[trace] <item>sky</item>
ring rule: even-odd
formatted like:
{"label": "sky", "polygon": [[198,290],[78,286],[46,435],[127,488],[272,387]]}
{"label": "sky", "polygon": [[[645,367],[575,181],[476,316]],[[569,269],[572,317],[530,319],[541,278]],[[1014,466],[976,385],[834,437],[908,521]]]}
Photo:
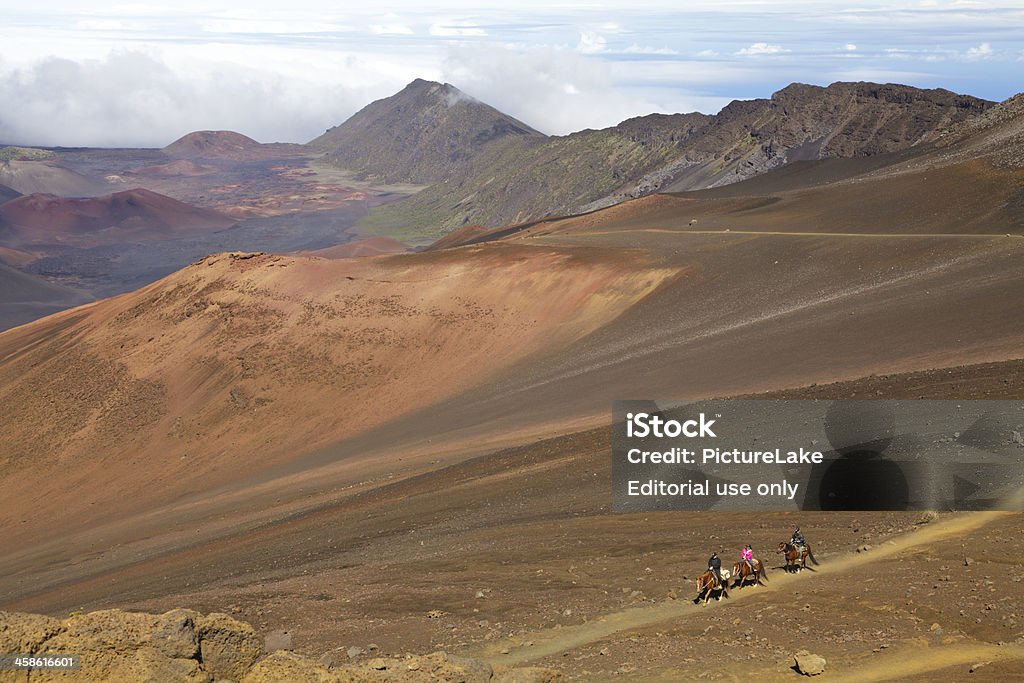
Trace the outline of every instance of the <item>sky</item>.
{"label": "sky", "polygon": [[100,4],[54,0],[0,0],[0,144],[63,146],[161,146],[194,129],[231,129],[263,141],[305,142],[346,119],[372,100],[392,95],[416,77],[447,82],[548,134],[611,126],[626,118],[657,112],[717,111],[731,100],[764,97],[794,81],[822,85],[841,80],[864,80],[943,88],[998,101],[1024,90],[1024,1],[929,0],[865,2],[731,0],[600,2],[549,0],[397,2],[367,3],[290,0],[135,2]]}

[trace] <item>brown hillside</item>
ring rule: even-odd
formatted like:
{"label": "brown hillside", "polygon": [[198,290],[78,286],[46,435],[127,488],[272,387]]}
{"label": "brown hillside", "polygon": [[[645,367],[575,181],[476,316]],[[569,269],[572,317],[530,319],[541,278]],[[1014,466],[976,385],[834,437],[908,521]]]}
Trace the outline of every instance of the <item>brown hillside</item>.
{"label": "brown hillside", "polygon": [[186,234],[227,228],[236,223],[234,219],[212,210],[190,206],[171,198],[145,189],[138,188],[94,198],[70,199],[47,194],[27,195],[0,205],[0,240],[9,245],[65,243],[86,246],[121,241],[146,241],[168,239]]}
{"label": "brown hillside", "polygon": [[56,160],[13,160],[0,162],[0,183],[21,194],[44,193],[66,196],[82,197],[99,195],[110,191],[110,185],[104,181],[60,166]]}
{"label": "brown hillside", "polygon": [[[262,469],[424,407],[481,382],[501,369],[539,351],[561,348],[597,328],[661,285],[676,269],[650,267],[637,255],[502,246],[479,253],[468,251],[371,259],[326,260],[243,254],[213,256],[138,292],[60,314],[0,335],[0,403],[10,407],[0,417],[7,445],[3,456],[8,475],[0,486],[7,500],[30,481],[32,500],[47,501],[41,490],[65,485],[51,474],[74,462],[75,476],[91,482],[74,501],[51,497],[67,513],[70,505],[89,517],[102,517],[123,506],[142,507]],[[142,499],[130,495],[141,486],[151,493]],[[17,516],[20,505],[10,504],[5,514]]]}

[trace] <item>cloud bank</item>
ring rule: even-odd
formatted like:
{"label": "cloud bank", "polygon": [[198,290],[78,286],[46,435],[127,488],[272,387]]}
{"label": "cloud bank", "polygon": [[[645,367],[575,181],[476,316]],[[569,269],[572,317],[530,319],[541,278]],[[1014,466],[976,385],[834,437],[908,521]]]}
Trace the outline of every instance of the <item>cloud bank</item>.
{"label": "cloud bank", "polygon": [[416,77],[446,81],[543,131],[560,134],[654,112],[716,111],[730,100],[766,96],[793,81],[825,84],[838,80],[899,81],[922,87],[941,87],[1000,100],[1015,93],[1024,45],[1024,9],[1016,2],[965,3],[955,0],[870,2],[851,7],[835,2],[752,2],[748,0],[561,4],[531,0],[492,6],[466,0],[442,0],[429,6],[409,0],[355,9],[313,0],[294,0],[284,7],[269,0],[252,0],[244,6],[225,0],[180,0],[175,5],[131,4],[84,10],[80,3],[43,0],[0,10],[5,36],[0,46],[0,143],[78,146],[160,146],[193,129],[233,129],[263,141],[307,141],[377,98],[388,96]]}

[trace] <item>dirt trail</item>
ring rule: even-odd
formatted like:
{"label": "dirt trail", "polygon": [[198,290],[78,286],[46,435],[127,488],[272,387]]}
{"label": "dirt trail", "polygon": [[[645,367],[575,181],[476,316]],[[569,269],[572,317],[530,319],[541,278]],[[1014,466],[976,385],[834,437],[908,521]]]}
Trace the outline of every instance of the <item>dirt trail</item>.
{"label": "dirt trail", "polygon": [[880,681],[900,680],[904,677],[939,671],[956,666],[970,665],[981,662],[990,663],[1005,660],[1024,659],[1024,647],[1016,645],[1007,645],[1001,646],[973,643],[969,645],[945,646],[941,648],[926,648],[911,652],[899,652],[899,658],[891,657],[868,666],[859,667],[854,671],[829,677],[830,683],[872,683]]}
{"label": "dirt trail", "polygon": [[[665,621],[679,618],[706,608],[687,599],[649,606],[633,608],[609,614],[595,621],[579,625],[520,634],[514,638],[490,643],[485,647],[470,649],[473,654],[487,659],[496,665],[511,666],[539,659],[594,642],[620,632],[642,628]],[[909,550],[954,536],[962,536],[1005,516],[1016,514],[1012,512],[982,512],[962,514],[926,527],[922,527],[889,541],[867,553],[839,556],[817,567],[811,572],[789,575],[776,571],[766,585],[755,590],[733,590],[729,600],[718,604],[725,609],[751,596],[789,589],[794,583],[834,576]]]}

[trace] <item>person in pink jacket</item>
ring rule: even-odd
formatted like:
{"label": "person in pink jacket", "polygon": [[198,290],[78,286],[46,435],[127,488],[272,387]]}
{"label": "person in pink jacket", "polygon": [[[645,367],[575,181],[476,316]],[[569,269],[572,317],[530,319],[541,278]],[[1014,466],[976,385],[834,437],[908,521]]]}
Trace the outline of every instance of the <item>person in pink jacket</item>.
{"label": "person in pink jacket", "polygon": [[751,546],[748,544],[741,549],[741,560],[745,561],[750,567],[751,571],[754,571],[753,558],[753,552]]}

